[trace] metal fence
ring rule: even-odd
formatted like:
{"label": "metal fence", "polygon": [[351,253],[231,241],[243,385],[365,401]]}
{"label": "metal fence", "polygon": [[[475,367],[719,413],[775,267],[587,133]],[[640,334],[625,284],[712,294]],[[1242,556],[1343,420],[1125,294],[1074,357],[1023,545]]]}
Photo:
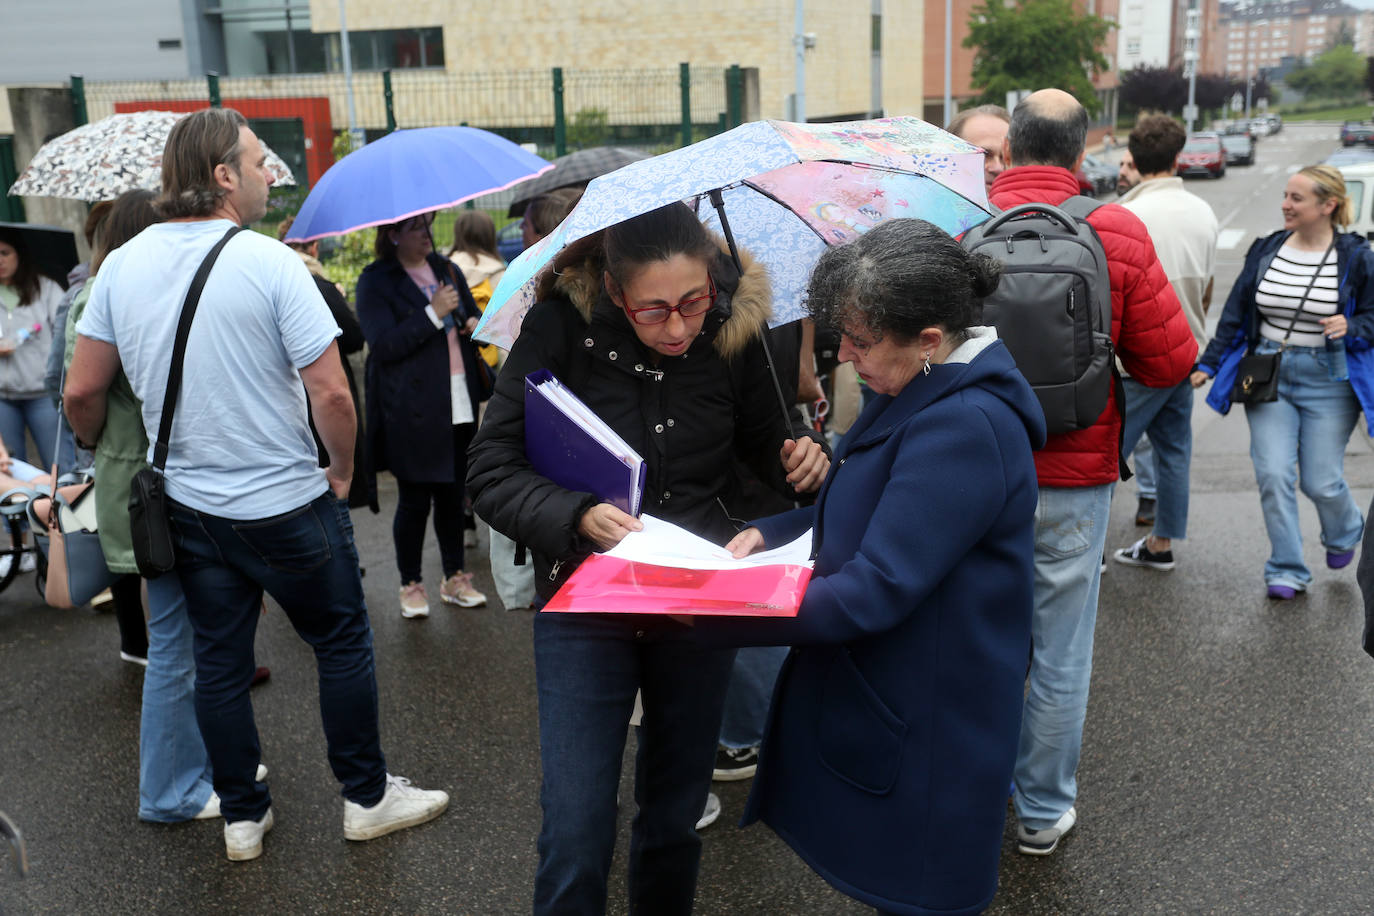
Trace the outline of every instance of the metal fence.
{"label": "metal fence", "polygon": [[204,80],[102,82],[72,81],[74,110],[93,121],[119,111],[150,109],[188,110],[217,104],[240,110],[269,145],[291,166],[302,186],[312,185],[334,160],[335,138],[352,124],[370,140],[398,128],[465,124],[490,130],[516,142],[531,144],[548,159],[576,149],[602,145],[634,146],[653,153],[675,148],[735,125],[742,121],[744,84],[740,68],[696,67],[684,63],[675,68],[620,70],[522,70],[482,73],[450,73],[430,71],[369,72],[353,74],[351,100],[342,74],[232,78],[210,75]]}

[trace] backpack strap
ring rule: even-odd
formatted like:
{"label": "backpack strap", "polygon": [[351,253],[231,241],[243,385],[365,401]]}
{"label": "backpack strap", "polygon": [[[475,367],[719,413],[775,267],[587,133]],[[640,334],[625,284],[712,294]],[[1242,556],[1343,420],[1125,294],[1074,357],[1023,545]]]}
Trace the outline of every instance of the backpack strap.
{"label": "backpack strap", "polygon": [[[1117,366],[1117,361],[1114,355],[1111,360],[1111,369],[1114,399],[1116,403],[1119,420],[1118,439],[1118,459],[1120,480],[1124,482],[1134,476],[1124,456],[1124,432],[1126,404],[1124,384]],[[1059,205],[1060,209],[1071,217],[1086,222],[1088,217],[1106,202],[1082,195],[1075,195]]]}

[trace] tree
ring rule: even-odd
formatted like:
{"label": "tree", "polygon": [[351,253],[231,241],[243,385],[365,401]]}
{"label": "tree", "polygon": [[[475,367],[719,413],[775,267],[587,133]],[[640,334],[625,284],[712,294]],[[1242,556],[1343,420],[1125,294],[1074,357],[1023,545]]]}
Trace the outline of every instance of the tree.
{"label": "tree", "polygon": [[604,145],[609,137],[609,120],[607,110],[598,108],[583,108],[575,113],[568,127],[567,136],[568,145],[574,149],[583,149]]}
{"label": "tree", "polygon": [[1339,23],[1336,31],[1333,35],[1329,48],[1333,49],[1343,45],[1353,48],[1355,41],[1355,37],[1348,20],[1342,19]]}
{"label": "tree", "polygon": [[972,84],[983,91],[978,102],[1003,104],[1008,92],[1025,89],[1058,88],[1073,94],[1093,115],[1099,111],[1101,105],[1087,71],[1095,75],[1109,67],[1100,49],[1112,24],[1096,15],[1078,13],[1070,0],[1023,0],[1012,6],[1001,0],[983,0],[983,5],[972,10],[965,47],[977,49],[972,70]]}
{"label": "tree", "polygon": [[1180,70],[1161,67],[1139,66],[1122,73],[1119,85],[1119,97],[1122,107],[1130,111],[1155,110],[1170,112],[1180,112],[1187,101],[1187,82],[1183,77]]}
{"label": "tree", "polygon": [[1308,96],[1330,98],[1349,98],[1361,94],[1364,88],[1367,65],[1350,46],[1340,45],[1323,53],[1306,66],[1300,66],[1292,71],[1286,79],[1287,86]]}
{"label": "tree", "polygon": [[1371,96],[1374,96],[1374,56],[1366,58],[1366,66],[1365,85],[1367,93]]}

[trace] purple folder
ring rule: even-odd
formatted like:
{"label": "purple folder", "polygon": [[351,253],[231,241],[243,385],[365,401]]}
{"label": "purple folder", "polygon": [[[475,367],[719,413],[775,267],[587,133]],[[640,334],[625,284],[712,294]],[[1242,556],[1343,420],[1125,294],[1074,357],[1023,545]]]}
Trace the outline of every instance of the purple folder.
{"label": "purple folder", "polygon": [[[536,471],[559,486],[578,492],[589,492],[633,516],[638,516],[645,483],[646,465],[627,444],[621,449],[608,448],[590,432],[588,418],[610,429],[547,370],[540,370],[525,376],[525,453]],[[552,388],[558,388],[585,411],[586,417],[578,417],[549,397]]]}

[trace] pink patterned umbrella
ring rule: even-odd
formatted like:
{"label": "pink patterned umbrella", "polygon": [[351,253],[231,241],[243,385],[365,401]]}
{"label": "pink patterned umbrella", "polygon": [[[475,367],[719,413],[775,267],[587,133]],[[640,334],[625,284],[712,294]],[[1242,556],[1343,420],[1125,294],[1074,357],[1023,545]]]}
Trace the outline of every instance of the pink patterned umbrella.
{"label": "pink patterned umbrella", "polygon": [[[41,146],[9,191],[10,195],[68,198],[92,202],[114,199],[126,191],[135,189],[160,190],[162,153],[172,126],[186,114],[161,110],[116,114],[60,135]],[[290,170],[280,158],[263,144],[268,166],[277,185],[296,184]]]}

